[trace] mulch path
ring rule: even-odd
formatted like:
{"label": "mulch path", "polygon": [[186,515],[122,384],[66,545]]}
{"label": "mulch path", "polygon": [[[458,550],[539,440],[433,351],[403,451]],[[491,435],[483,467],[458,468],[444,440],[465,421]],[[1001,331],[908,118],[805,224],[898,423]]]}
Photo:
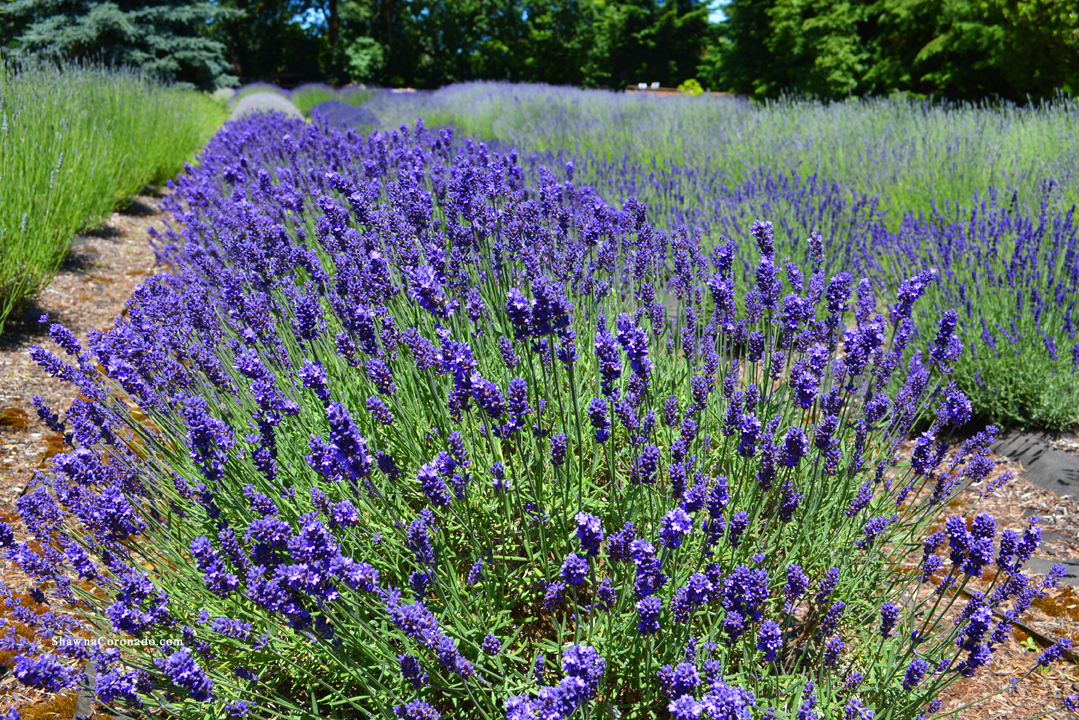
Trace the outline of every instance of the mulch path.
{"label": "mulch path", "polygon": [[[66,263],[51,284],[21,316],[10,318],[0,338],[0,516],[9,521],[16,519],[15,502],[38,471],[45,470],[49,456],[61,449],[58,437],[42,426],[30,401],[37,394],[55,410],[62,414],[71,400],[71,388],[47,375],[30,360],[27,350],[36,343],[52,349],[46,325],[37,321],[42,314],[67,326],[84,342],[89,328],[109,329],[137,284],[154,272],[154,255],[148,243],[147,228],[163,220],[158,197],[140,196],[122,211],[113,214],[101,228],[77,237]],[[968,490],[948,509],[948,514],[990,512],[998,519],[998,528],[1023,529],[1029,516],[1040,515],[1044,541],[1034,557],[1053,562],[1079,559],[1079,498],[1063,497],[1021,479],[1022,467],[1004,457],[995,457],[998,466],[992,477],[1009,469],[1021,476],[986,498],[979,499],[979,488]],[[1048,707],[1058,707],[1061,695],[1079,693],[1077,665],[1058,663],[1047,671],[1037,670],[1018,687],[959,713],[963,719],[1044,715]],[[956,684],[943,694],[945,713],[1007,685],[1009,679],[1023,676],[1038,657],[1025,633],[1016,631],[1005,646],[998,649],[988,672]],[[1070,636],[1079,648],[1079,593],[1069,585],[1061,585],[1022,618],[1024,623],[1043,637]],[[0,652],[0,712],[13,705],[19,708],[24,718],[71,718],[75,698],[51,696],[22,687],[10,672],[11,656]],[[31,584],[13,564],[0,557],[0,578],[16,592],[25,592]],[[12,523],[20,540],[27,536],[17,523]],[[1079,453],[1079,445],[1066,449]]]}
{"label": "mulch path", "polygon": [[[145,195],[135,198],[100,227],[74,238],[71,252],[51,284],[20,315],[9,318],[0,337],[0,517],[12,524],[20,541],[27,537],[17,520],[15,503],[37,472],[45,470],[50,456],[64,449],[59,437],[40,422],[31,401],[36,394],[62,417],[72,398],[72,387],[48,375],[29,358],[28,349],[35,344],[59,352],[48,335],[48,324],[38,322],[43,314],[69,328],[85,344],[88,329],[110,329],[136,285],[154,272],[155,256],[148,242],[147,228],[162,221],[159,197]],[[54,696],[22,686],[13,676],[13,655],[0,652],[0,713],[12,706],[19,708],[23,718],[72,718],[76,704],[73,696]],[[0,555],[0,579],[17,594],[27,591],[31,584],[18,567]],[[0,616],[8,609],[0,606]]]}

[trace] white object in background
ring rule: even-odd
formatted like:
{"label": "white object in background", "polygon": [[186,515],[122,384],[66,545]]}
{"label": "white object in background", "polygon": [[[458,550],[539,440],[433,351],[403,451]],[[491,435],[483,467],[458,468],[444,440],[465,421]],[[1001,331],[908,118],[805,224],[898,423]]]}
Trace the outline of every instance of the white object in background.
{"label": "white object in background", "polygon": [[647,83],[641,82],[639,83],[638,84],[638,89],[643,90],[647,89],[648,86]]}
{"label": "white object in background", "polygon": [[660,87],[660,83],[658,82],[652,82],[651,85],[651,89],[659,89]]}

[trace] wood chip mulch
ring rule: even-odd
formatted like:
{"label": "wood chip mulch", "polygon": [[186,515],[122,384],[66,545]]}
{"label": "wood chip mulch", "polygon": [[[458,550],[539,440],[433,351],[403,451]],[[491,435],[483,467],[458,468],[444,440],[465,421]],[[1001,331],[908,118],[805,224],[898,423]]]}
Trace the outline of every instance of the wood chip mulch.
{"label": "wood chip mulch", "polygon": [[[45,470],[50,456],[64,449],[58,436],[41,423],[30,400],[37,394],[62,417],[73,397],[71,387],[49,376],[30,359],[28,349],[35,344],[62,355],[48,335],[48,324],[38,322],[44,313],[50,321],[64,324],[85,344],[88,329],[109,330],[136,286],[154,272],[155,258],[148,241],[147,228],[162,221],[159,197],[140,195],[98,227],[73,239],[72,249],[54,280],[21,314],[10,316],[0,337],[0,518],[12,524],[20,541],[28,538],[17,518],[15,503],[32,479],[35,471]],[[23,720],[42,718],[71,719],[75,708],[75,697],[38,692],[17,682],[13,672],[13,655],[0,652],[0,713],[13,706],[19,709]],[[0,579],[16,593],[25,593],[32,585],[18,567],[0,555]],[[7,608],[0,605],[0,616],[7,615]]]}
{"label": "wood chip mulch", "polygon": [[[147,228],[162,221],[159,197],[141,195],[122,211],[113,214],[101,228],[77,237],[66,263],[50,285],[21,316],[10,318],[0,338],[0,517],[12,523],[19,540],[27,537],[17,518],[15,503],[37,471],[46,469],[49,456],[62,449],[58,437],[41,424],[30,400],[37,394],[62,415],[71,400],[71,388],[47,375],[30,360],[27,350],[36,343],[53,350],[47,325],[37,322],[47,312],[50,322],[62,322],[84,342],[89,328],[110,329],[136,285],[154,272],[154,255],[148,243]],[[1079,558],[1079,499],[1056,495],[1019,478],[980,500],[980,488],[972,488],[952,503],[945,514],[991,512],[997,519],[999,528],[1023,529],[1031,515],[1042,517],[1043,543],[1034,557],[1055,562]],[[1015,688],[959,712],[961,720],[1042,716],[1062,719],[1068,714],[1054,711],[1063,695],[1079,693],[1079,665],[1069,662],[1034,672]],[[942,694],[945,714],[1008,685],[1009,680],[1026,675],[1041,649],[1035,639],[1017,630],[994,656],[993,664],[974,678],[956,683]],[[1079,591],[1061,584],[1021,620],[1041,638],[1071,637],[1079,649]],[[18,684],[10,670],[12,658],[0,652],[0,712],[15,705],[25,718],[71,718],[75,698],[35,692]],[[11,563],[0,556],[0,576],[9,587],[20,593],[30,589],[30,581]],[[996,456],[997,468],[991,478],[1009,469],[1019,475],[1022,468],[1004,458]]]}

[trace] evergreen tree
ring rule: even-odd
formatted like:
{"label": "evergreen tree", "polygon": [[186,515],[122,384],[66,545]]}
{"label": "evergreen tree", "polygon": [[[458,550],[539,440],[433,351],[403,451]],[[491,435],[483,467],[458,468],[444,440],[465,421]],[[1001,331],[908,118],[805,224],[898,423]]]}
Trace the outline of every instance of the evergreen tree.
{"label": "evergreen tree", "polygon": [[186,2],[182,0],[118,0],[111,2],[96,2],[88,0],[13,0],[0,7],[0,12],[19,29],[14,43],[20,53],[63,57],[67,59],[90,59],[136,67],[163,79],[207,89],[233,86],[237,79],[228,73],[224,44],[206,35],[208,25],[227,16],[231,11],[208,2]]}

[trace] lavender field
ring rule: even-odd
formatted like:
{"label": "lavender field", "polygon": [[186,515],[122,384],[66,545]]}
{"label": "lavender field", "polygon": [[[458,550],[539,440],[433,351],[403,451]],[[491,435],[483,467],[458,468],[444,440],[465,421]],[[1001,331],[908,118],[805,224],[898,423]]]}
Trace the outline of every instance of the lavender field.
{"label": "lavender field", "polygon": [[[762,217],[773,223],[780,254],[806,263],[810,235],[823,236],[826,272],[846,271],[868,279],[888,303],[912,269],[937,270],[945,280],[929,284],[926,310],[915,314],[923,351],[940,312],[951,307],[959,312],[957,331],[965,349],[951,377],[972,401],[977,422],[1063,430],[1079,418],[1079,389],[1072,376],[1079,365],[1074,309],[1077,279],[1075,203],[1079,202],[1079,105],[1068,99],[1037,107],[939,105],[895,99],[854,100],[829,105],[792,99],[757,106],[736,98],[643,98],[607,92],[497,83],[467,83],[428,93],[376,93],[366,105],[388,130],[417,118],[451,125],[504,151],[516,150],[536,182],[535,167],[547,166],[559,177],[596,189],[606,201],[618,204],[631,196],[643,202],[655,224],[673,233],[683,226],[698,232],[707,247],[731,239],[744,249],[752,248],[751,224]],[[736,264],[735,283],[752,282],[752,252]]]}
{"label": "lavender field", "polygon": [[[78,617],[21,610],[20,622],[54,638],[50,646],[10,634],[22,683],[54,691],[83,688],[119,716],[553,720],[567,718],[903,720],[937,716],[950,685],[992,673],[994,657],[1023,613],[1065,574],[1023,572],[1042,537],[1035,517],[1024,528],[1004,528],[987,512],[953,512],[950,503],[972,485],[988,496],[1012,478],[995,470],[988,448],[1003,426],[1072,427],[1079,412],[1074,310],[1078,278],[1074,103],[1028,110],[920,107],[904,101],[751,106],[733,99],[661,102],[551,88],[466,85],[413,96],[374,93],[360,122],[382,128],[363,133],[312,105],[310,122],[267,112],[228,123],[169,187],[170,223],[153,237],[164,271],[145,281],[111,330],[92,333],[86,348],[59,324],[49,327],[56,348],[34,347],[33,358],[78,397],[64,413],[38,402],[39,417],[70,446],[17,504],[34,541],[21,542],[0,522],[0,542],[50,604],[78,608]],[[1028,675],[1063,659],[1069,639],[1032,655]],[[110,633],[148,644],[105,648],[84,639]],[[1079,699],[1062,686],[1045,713],[1076,709]]]}

